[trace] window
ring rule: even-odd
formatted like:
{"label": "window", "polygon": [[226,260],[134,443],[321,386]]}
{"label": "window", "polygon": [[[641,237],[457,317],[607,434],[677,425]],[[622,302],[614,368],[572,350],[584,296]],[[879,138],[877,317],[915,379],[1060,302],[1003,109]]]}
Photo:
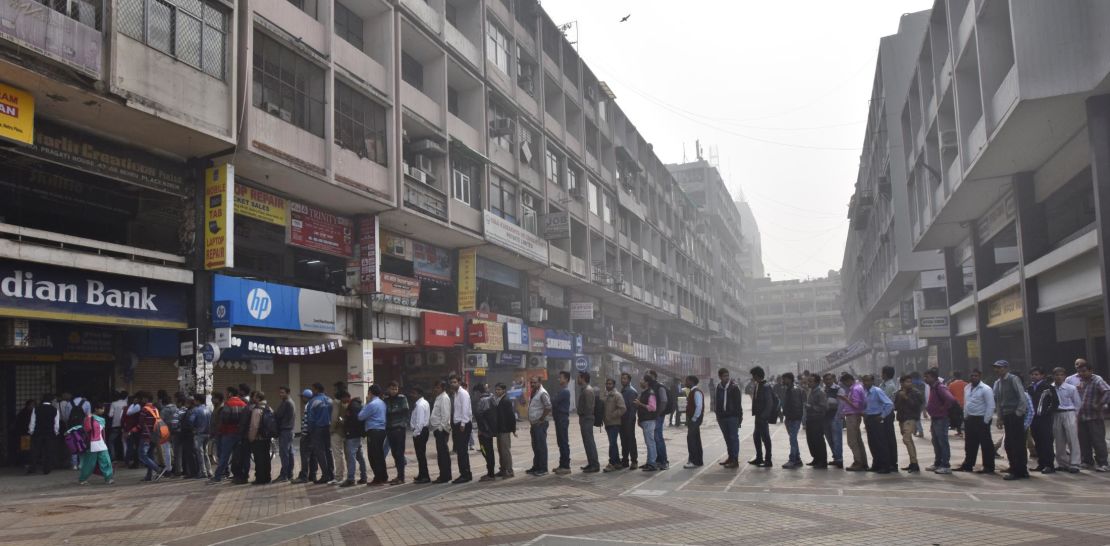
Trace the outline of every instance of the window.
{"label": "window", "polygon": [[578,189],[579,183],[580,173],[574,169],[568,168],[567,171],[567,189],[572,192]]}
{"label": "window", "polygon": [[480,185],[480,179],[477,166],[468,160],[460,159],[452,159],[452,194],[455,199],[476,209],[481,210]]}
{"label": "window", "polygon": [[487,42],[486,53],[487,59],[500,69],[505,75],[511,75],[510,68],[509,42],[505,32],[498,26],[491,21],[487,19]]}
{"label": "window", "polygon": [[458,28],[458,8],[453,4],[448,1],[445,5],[445,17],[448,23],[452,25],[453,27]]}
{"label": "window", "polygon": [[607,102],[604,100],[599,100],[597,103],[597,111],[599,120],[603,121],[607,120],[606,108]]}
{"label": "window", "polygon": [[458,92],[455,88],[448,86],[447,91],[448,112],[456,116],[459,116],[459,96]]}
{"label": "window", "polygon": [[364,46],[364,36],[363,32],[364,24],[363,20],[356,14],[339,2],[335,2],[334,25],[335,34],[361,51]]}
{"label": "window", "polygon": [[287,1],[315,19],[317,18],[319,9],[319,0],[287,0]]}
{"label": "window", "polygon": [[560,159],[552,150],[548,149],[545,156],[546,162],[546,177],[549,182],[561,186],[561,163]]}
{"label": "window", "polygon": [[490,191],[489,196],[491,212],[513,223],[517,223],[517,215],[516,186],[510,182],[498,176],[493,176],[490,185]]}
{"label": "window", "polygon": [[253,88],[252,105],[322,138],[324,131],[324,74],[322,69],[261,32],[256,31],[254,35],[253,70]]}
{"label": "window", "polygon": [[337,81],[335,93],[335,142],[343,148],[350,150],[363,157],[383,165],[387,165],[385,130],[386,109],[342,82]]}
{"label": "window", "polygon": [[525,49],[518,45],[517,48],[517,66],[518,70],[517,77],[517,85],[530,96],[535,97],[535,83],[536,65],[534,60],[527,54]]}
{"label": "window", "polygon": [[588,181],[588,199],[590,212],[595,215],[600,215],[600,201],[601,195],[598,187],[596,183],[592,181]]}
{"label": "window", "polygon": [[[491,124],[512,124],[512,119],[511,115],[507,109],[494,100],[489,100],[489,107],[488,118]],[[489,132],[490,139],[493,144],[505,150],[511,150],[512,125],[509,125],[508,131],[498,126],[498,131],[494,131],[492,125]]]}
{"label": "window", "polygon": [[521,224],[524,229],[534,234],[538,234],[538,218],[537,213],[532,204],[539,201],[539,198],[527,193],[522,193],[521,216]]}
{"label": "window", "polygon": [[520,137],[520,144],[519,153],[522,164],[535,170],[537,167],[536,158],[534,154],[535,142],[535,137],[533,131],[522,124],[519,131]]}
{"label": "window", "polygon": [[453,170],[452,176],[453,184],[453,197],[457,200],[471,206],[471,180],[469,174],[459,170]]}
{"label": "window", "polygon": [[118,5],[118,26],[121,32],[143,43],[221,80],[225,78],[227,15],[223,10],[202,0],[121,0]]}
{"label": "window", "polygon": [[406,52],[402,52],[402,79],[423,93],[424,75],[424,68],[422,64]]}
{"label": "window", "polygon": [[613,197],[607,193],[602,193],[603,202],[602,203],[602,219],[607,224],[614,225],[613,204]]}

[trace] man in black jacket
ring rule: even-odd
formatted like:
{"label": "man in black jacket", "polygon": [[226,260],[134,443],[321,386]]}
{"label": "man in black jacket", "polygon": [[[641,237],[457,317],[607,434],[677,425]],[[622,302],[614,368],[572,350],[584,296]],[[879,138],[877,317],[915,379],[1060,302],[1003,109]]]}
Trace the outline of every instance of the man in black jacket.
{"label": "man in black jacket", "polygon": [[356,463],[361,477],[356,483],[365,485],[368,481],[367,476],[367,464],[362,447],[365,430],[364,423],[357,418],[363,406],[360,398],[352,398],[348,392],[342,390],[339,394],[340,406],[342,411],[340,419],[340,431],[344,437],[344,450],[346,473],[346,478],[339,487],[350,487],[356,484],[355,477]]}
{"label": "man in black jacket", "polygon": [[277,482],[292,480],[292,476],[294,460],[292,445],[295,421],[295,407],[289,396],[290,392],[289,387],[283,386],[278,388],[279,402],[274,412],[274,417],[277,424],[279,436],[279,448],[278,453],[281,465],[279,474],[276,480]]}
{"label": "man in black jacket", "polygon": [[405,475],[404,471],[406,460],[404,455],[407,431],[410,421],[411,413],[407,397],[401,395],[398,381],[392,381],[387,386],[386,395],[384,399],[386,406],[386,426],[387,440],[395,463],[396,477],[390,481],[390,485],[399,485],[405,483]]}
{"label": "man in black jacket", "polygon": [[1036,469],[1044,474],[1050,474],[1055,472],[1054,440],[1053,423],[1055,414],[1059,405],[1059,399],[1051,379],[1046,376],[1042,368],[1034,366],[1030,371],[1031,383],[1027,390],[1033,404],[1034,414],[1030,429],[1036,451],[1038,463]]}
{"label": "man in black jacket", "polygon": [[805,428],[807,444],[812,459],[809,465],[816,469],[828,469],[827,453],[825,443],[825,415],[827,407],[827,396],[821,384],[821,377],[815,373],[807,376],[804,392],[805,396]]}
{"label": "man in black jacket", "polygon": [[714,394],[714,409],[727,449],[727,459],[719,464],[727,468],[738,468],[739,442],[738,433],[742,419],[742,390],[731,380],[728,369],[721,367],[718,372],[719,381]]}
{"label": "man in black jacket", "polygon": [[511,442],[516,433],[516,415],[514,411],[512,400],[507,396],[507,386],[503,383],[496,383],[494,390],[494,398],[496,410],[496,418],[497,446],[499,465],[499,471],[496,476],[502,478],[510,478],[514,477],[511,449]]}
{"label": "man in black jacket", "polygon": [[781,375],[782,397],[782,402],[784,421],[788,432],[790,449],[788,461],[781,468],[788,469],[794,469],[803,466],[800,455],[798,440],[798,435],[802,422],[806,398],[805,393],[795,385],[795,377],[793,373],[788,372]]}
{"label": "man in black jacket", "polygon": [[478,481],[490,481],[496,478],[494,471],[495,463],[495,456],[493,439],[496,435],[497,427],[497,415],[495,403],[492,395],[486,391],[486,386],[481,383],[470,386],[476,401],[476,406],[473,412],[473,418],[476,425],[481,454],[485,461],[487,472]]}
{"label": "man in black jacket", "polygon": [[756,456],[749,464],[760,467],[768,468],[773,467],[771,453],[771,440],[769,430],[769,424],[776,419],[777,410],[771,386],[766,384],[764,370],[759,366],[754,366],[750,371],[753,383],[752,404],[752,414],[755,419],[755,428],[753,436],[753,441],[755,446]]}
{"label": "man in black jacket", "polygon": [[41,465],[41,474],[49,474],[54,467],[54,449],[60,429],[60,415],[58,409],[51,403],[53,399],[53,394],[44,394],[40,404],[34,407],[30,417],[28,433],[31,437],[31,450],[29,464],[25,473],[30,474],[35,472],[36,464]]}

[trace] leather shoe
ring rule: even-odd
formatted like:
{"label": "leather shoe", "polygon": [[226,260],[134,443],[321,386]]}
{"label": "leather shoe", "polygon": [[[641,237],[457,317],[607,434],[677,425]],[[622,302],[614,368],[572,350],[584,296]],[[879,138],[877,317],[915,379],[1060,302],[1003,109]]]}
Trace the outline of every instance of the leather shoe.
{"label": "leather shoe", "polygon": [[449,477],[440,477],[433,481],[432,483],[439,484],[443,484],[451,482],[451,478]]}

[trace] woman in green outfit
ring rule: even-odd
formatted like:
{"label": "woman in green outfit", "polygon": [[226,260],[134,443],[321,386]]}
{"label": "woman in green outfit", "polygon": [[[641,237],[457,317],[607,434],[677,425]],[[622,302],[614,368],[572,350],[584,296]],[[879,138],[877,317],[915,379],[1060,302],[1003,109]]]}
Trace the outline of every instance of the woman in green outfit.
{"label": "woman in green outfit", "polygon": [[104,429],[106,422],[103,416],[105,408],[101,405],[97,405],[94,414],[87,415],[84,422],[84,430],[89,443],[87,451],[81,454],[79,485],[89,485],[88,479],[98,464],[106,484],[114,484],[112,465],[104,434]]}

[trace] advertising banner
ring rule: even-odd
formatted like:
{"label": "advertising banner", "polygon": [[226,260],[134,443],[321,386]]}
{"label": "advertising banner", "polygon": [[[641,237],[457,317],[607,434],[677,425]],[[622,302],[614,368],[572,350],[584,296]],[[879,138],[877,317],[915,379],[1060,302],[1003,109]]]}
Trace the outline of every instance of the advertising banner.
{"label": "advertising banner", "polygon": [[359,233],[359,253],[358,257],[359,267],[359,274],[358,291],[363,294],[368,294],[380,292],[379,276],[380,264],[379,250],[377,244],[380,232],[377,216],[361,216],[357,218]]}
{"label": "advertising banner", "polygon": [[458,283],[458,311],[463,312],[476,311],[476,296],[477,284],[476,278],[477,264],[477,258],[476,249],[471,248],[459,250]]}
{"label": "advertising banner", "polygon": [[204,241],[205,245],[204,264],[206,270],[210,270],[234,267],[234,216],[231,203],[234,185],[234,165],[225,164],[218,167],[205,169],[205,200]]}
{"label": "advertising banner", "polygon": [[420,280],[391,273],[381,273],[381,293],[387,302],[410,306],[416,306],[419,299],[420,291]]}
{"label": "advertising banner", "polygon": [[1020,291],[1015,290],[1004,294],[988,302],[988,316],[987,327],[995,327],[1019,320],[1023,317],[1023,303],[1021,297]]}
{"label": "advertising banner", "polygon": [[350,257],[353,252],[353,225],[350,219],[330,213],[314,207],[291,201],[289,205],[290,217],[288,239],[289,244],[316,251],[343,257]]}
{"label": "advertising banner", "polygon": [[214,279],[213,302],[228,301],[228,315],[230,324],[289,330],[337,333],[336,295],[329,293],[217,274]]}
{"label": "advertising banner", "polygon": [[545,354],[550,358],[572,358],[574,355],[574,347],[570,334],[554,330],[545,330],[546,348]]}
{"label": "advertising banner", "polygon": [[519,254],[545,265],[548,265],[548,243],[544,240],[522,228],[486,210],[484,214],[484,233],[486,240],[513,251]]}
{"label": "advertising banner", "polygon": [[546,349],[546,335],[544,329],[535,327],[528,327],[529,337],[529,352],[541,354],[545,353]]}
{"label": "advertising banner", "polygon": [[23,144],[32,144],[34,135],[35,101],[31,94],[23,90],[0,83],[0,138],[9,140]]}
{"label": "advertising banner", "polygon": [[428,312],[422,312],[423,330],[422,345],[436,347],[453,347],[463,343],[464,320],[457,315]]}
{"label": "advertising banner", "polygon": [[550,240],[569,239],[571,236],[571,227],[569,211],[555,212],[549,213],[543,216],[544,222],[543,235],[543,239]]}
{"label": "advertising banner", "polygon": [[480,334],[478,335],[468,335],[471,342],[471,347],[476,350],[491,351],[503,351],[505,347],[503,331],[503,327],[501,323],[488,321],[476,320],[471,320],[467,330],[471,334]]}
{"label": "advertising banner", "polygon": [[234,188],[234,213],[274,225],[285,226],[287,221],[287,202],[284,198],[241,184],[236,184]]}
{"label": "advertising banner", "polygon": [[413,261],[413,248],[412,241],[408,238],[392,232],[382,229],[380,232],[381,250],[382,254],[396,257],[408,261]]}
{"label": "advertising banner", "polygon": [[949,337],[951,334],[949,310],[945,309],[936,309],[934,310],[923,310],[919,312],[918,319],[917,338],[938,338]]}
{"label": "advertising banner", "polygon": [[412,248],[414,271],[416,276],[434,283],[445,284],[450,284],[452,279],[452,266],[450,258],[450,253],[446,250],[429,244],[413,241]]}
{"label": "advertising banner", "polygon": [[594,319],[594,302],[570,302],[570,320],[590,320]]}
{"label": "advertising banner", "polygon": [[530,328],[520,323],[505,323],[505,339],[508,351],[517,351],[526,352],[530,350],[531,346],[529,336],[530,332]]}

